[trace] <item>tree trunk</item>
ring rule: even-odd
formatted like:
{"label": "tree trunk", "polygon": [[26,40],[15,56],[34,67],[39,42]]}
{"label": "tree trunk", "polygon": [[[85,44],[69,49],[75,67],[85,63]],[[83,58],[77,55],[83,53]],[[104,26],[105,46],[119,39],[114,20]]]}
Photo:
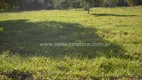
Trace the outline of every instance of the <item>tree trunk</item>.
{"label": "tree trunk", "polygon": [[88,2],[88,8],[87,6],[88,13],[89,15],[90,11],[90,4]]}

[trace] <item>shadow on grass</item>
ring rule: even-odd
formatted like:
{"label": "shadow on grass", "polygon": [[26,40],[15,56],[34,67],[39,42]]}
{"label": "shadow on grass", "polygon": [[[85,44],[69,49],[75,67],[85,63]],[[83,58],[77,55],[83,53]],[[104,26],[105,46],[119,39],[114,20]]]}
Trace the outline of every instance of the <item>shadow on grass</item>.
{"label": "shadow on grass", "polygon": [[[3,21],[0,21],[1,26],[0,26],[3,30],[0,31],[0,50],[4,51],[6,50],[10,50],[11,52],[20,54],[22,56],[43,56],[57,58],[57,57],[62,58],[62,57],[67,55],[67,56],[83,58],[93,58],[101,56],[110,57],[119,57],[124,56],[120,53],[123,51],[124,51],[121,47],[115,44],[114,44],[102,39],[101,37],[97,35],[96,31],[98,31],[94,28],[92,28],[86,27],[76,23],[69,23],[52,21],[36,22],[28,22],[28,20],[7,20]],[[79,45],[81,44],[77,44],[79,46],[55,46],[55,43],[85,43],[90,44],[89,46],[85,46],[87,44],[82,44],[80,45],[84,45],[82,46]]]}
{"label": "shadow on grass", "polygon": [[97,17],[109,16],[122,17],[135,17],[137,15],[129,15],[117,14],[113,14],[101,13],[98,14],[94,13],[95,14],[91,14]]}

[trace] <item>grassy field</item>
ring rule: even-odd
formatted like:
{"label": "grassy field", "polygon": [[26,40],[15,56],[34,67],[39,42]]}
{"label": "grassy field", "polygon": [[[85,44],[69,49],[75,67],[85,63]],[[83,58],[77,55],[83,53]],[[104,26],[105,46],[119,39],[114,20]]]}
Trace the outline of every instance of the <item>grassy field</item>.
{"label": "grassy field", "polygon": [[[26,80],[26,78],[30,80],[48,80],[53,79],[62,80],[66,79],[77,80],[91,80],[89,79],[98,80],[112,80],[116,79],[127,80],[131,79],[138,80],[142,79],[142,6],[133,7],[107,8],[92,8],[90,14],[87,14],[87,12],[80,9],[76,10],[75,9],[67,10],[52,10],[30,11],[18,12],[0,13],[0,80]],[[62,43],[60,42],[67,43],[101,43],[105,44],[106,43],[110,45],[104,46],[46,46],[40,45],[43,43]]]}

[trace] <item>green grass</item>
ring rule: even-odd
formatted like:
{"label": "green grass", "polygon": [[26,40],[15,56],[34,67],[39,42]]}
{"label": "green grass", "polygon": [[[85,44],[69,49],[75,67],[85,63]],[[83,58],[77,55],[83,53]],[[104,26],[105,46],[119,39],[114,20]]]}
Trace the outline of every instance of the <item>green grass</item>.
{"label": "green grass", "polygon": [[[90,80],[88,79],[104,80],[115,79],[119,78],[123,80],[129,80],[130,78],[139,79],[142,74],[142,36],[141,38],[142,32],[142,9],[141,11],[142,6],[135,7],[129,7],[107,8],[92,8],[90,15],[80,9],[76,10],[73,9],[69,10],[52,10],[30,11],[18,12],[4,13],[0,13],[0,74],[0,79],[4,80],[9,79],[21,80],[27,78],[39,80],[57,79],[58,80],[69,79],[78,80],[85,79]],[[109,46],[84,46],[80,47],[74,46],[61,46],[63,47],[55,46],[40,46],[40,43],[61,43],[59,42],[84,43],[109,43]]]}

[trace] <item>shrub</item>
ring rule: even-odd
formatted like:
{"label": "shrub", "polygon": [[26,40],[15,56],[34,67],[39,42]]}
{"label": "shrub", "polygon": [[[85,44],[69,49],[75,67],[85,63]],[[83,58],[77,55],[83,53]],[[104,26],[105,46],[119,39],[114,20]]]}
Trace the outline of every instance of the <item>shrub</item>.
{"label": "shrub", "polygon": [[68,9],[69,7],[69,5],[68,0],[55,0],[53,1],[54,9]]}
{"label": "shrub", "polygon": [[126,0],[129,6],[135,6],[137,1],[138,0]]}
{"label": "shrub", "polygon": [[103,0],[102,2],[102,6],[105,7],[112,7],[116,6],[119,2],[118,0]]}
{"label": "shrub", "polygon": [[68,9],[69,7],[69,5],[68,0],[64,0],[66,1],[63,1],[60,3],[61,9]]}
{"label": "shrub", "polygon": [[81,1],[79,0],[70,0],[68,1],[71,8],[81,8]]}

